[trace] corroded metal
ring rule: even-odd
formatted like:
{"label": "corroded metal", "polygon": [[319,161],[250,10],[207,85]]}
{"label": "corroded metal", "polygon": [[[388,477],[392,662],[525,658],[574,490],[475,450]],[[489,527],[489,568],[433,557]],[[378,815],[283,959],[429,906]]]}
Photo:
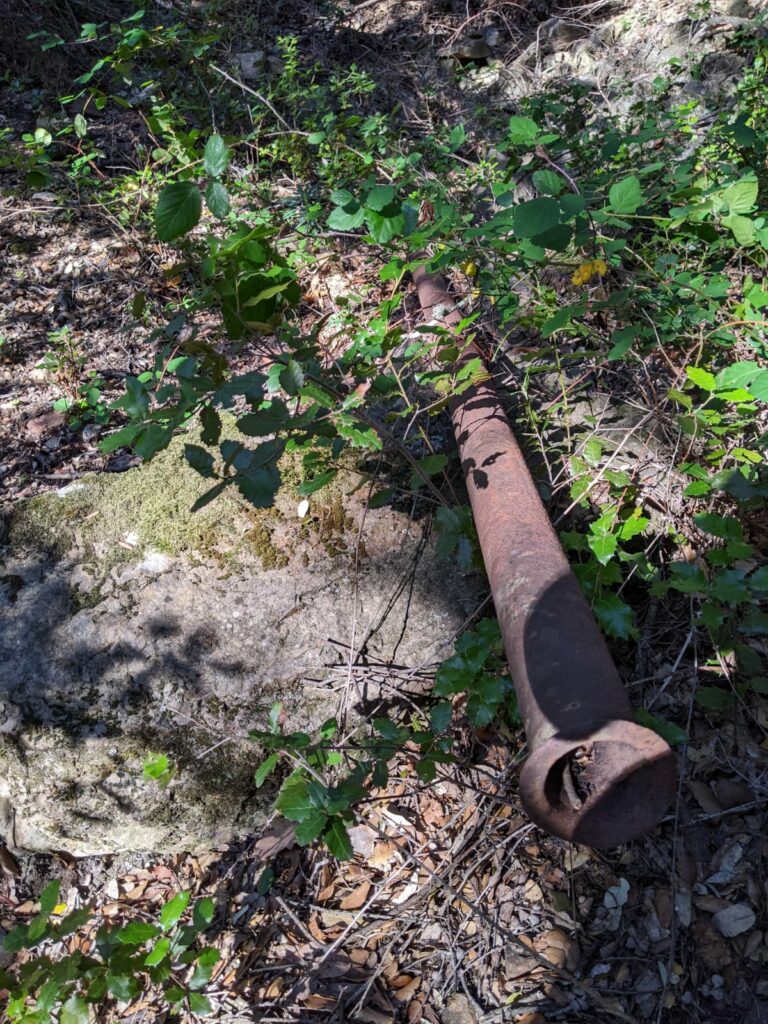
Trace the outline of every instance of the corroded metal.
{"label": "corroded metal", "polygon": [[[593,615],[556,536],[491,379],[476,383],[452,402],[451,413],[476,527],[530,751],[520,778],[520,795],[529,816],[546,830],[561,837],[594,846],[612,847],[644,833],[658,824],[672,799],[676,784],[675,758],[667,744],[655,733],[637,724],[620,678]],[[453,328],[461,321],[442,279],[422,268],[413,275],[422,308],[431,321]]]}

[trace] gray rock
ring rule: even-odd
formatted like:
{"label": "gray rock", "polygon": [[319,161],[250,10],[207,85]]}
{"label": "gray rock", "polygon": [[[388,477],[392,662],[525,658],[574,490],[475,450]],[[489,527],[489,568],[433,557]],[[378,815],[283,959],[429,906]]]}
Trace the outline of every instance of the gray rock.
{"label": "gray rock", "polygon": [[[257,562],[197,561],[145,551],[121,552],[137,561],[107,567],[16,550],[3,571],[22,581],[0,610],[0,802],[9,809],[4,838],[10,848],[35,851],[61,850],[77,856],[133,851],[169,851],[210,848],[258,827],[268,815],[275,790],[254,788],[253,774],[263,755],[246,737],[249,729],[264,727],[273,702],[283,702],[287,730],[313,730],[334,713],[347,678],[333,667],[347,663],[346,643],[363,649],[368,659],[416,666],[447,656],[453,636],[477,600],[477,583],[457,576],[424,541],[421,530],[401,514],[383,508],[366,514],[365,551],[356,576],[351,550],[333,557],[324,550],[312,560],[293,557],[281,568],[266,570]],[[143,762],[150,752],[167,753],[179,770],[165,790],[142,778]],[[353,684],[348,695],[353,721],[368,710],[368,694]],[[356,533],[361,509],[347,496],[343,499]],[[51,495],[51,507],[59,510],[64,503]]]}

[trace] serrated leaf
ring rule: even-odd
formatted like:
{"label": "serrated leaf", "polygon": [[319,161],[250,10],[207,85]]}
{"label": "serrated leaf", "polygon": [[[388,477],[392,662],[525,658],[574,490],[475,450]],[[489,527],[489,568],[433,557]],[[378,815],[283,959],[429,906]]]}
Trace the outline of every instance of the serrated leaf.
{"label": "serrated leaf", "polygon": [[307,782],[302,779],[289,778],[284,784],[279,793],[274,805],[277,810],[290,820],[300,822],[307,820],[318,810],[316,803],[312,800]]}
{"label": "serrated leaf", "polygon": [[547,196],[557,197],[565,189],[565,181],[562,176],[552,170],[544,169],[533,172],[532,178],[533,183],[537,190]]}
{"label": "serrated leaf", "polygon": [[229,155],[228,148],[220,135],[214,134],[208,140],[205,146],[204,155],[204,167],[207,175],[214,178],[219,178],[226,170],[229,160]]}
{"label": "serrated leaf", "polygon": [[228,191],[222,183],[218,181],[211,181],[207,187],[205,196],[206,202],[206,206],[213,216],[222,221],[230,211],[230,203]]}
{"label": "serrated leaf", "polygon": [[154,947],[147,955],[144,960],[144,964],[151,967],[159,965],[169,954],[170,950],[170,938],[162,938],[156,943]]}
{"label": "serrated leaf", "polygon": [[212,1010],[211,1004],[206,996],[198,992],[193,991],[188,994],[190,1012],[203,1016],[210,1014]]}
{"label": "serrated leaf", "polygon": [[632,609],[616,595],[609,592],[604,592],[593,602],[593,611],[602,629],[611,636],[621,639],[627,639],[635,635],[636,631]]}
{"label": "serrated leaf", "polygon": [[687,367],[686,372],[687,378],[702,389],[710,392],[716,390],[716,380],[713,374],[699,367]]}
{"label": "serrated leaf", "polygon": [[559,224],[560,220],[560,208],[556,200],[549,198],[539,198],[518,204],[513,208],[512,223],[516,235],[521,238],[528,238],[541,235]]}
{"label": "serrated leaf", "polygon": [[89,1007],[85,1000],[76,995],[72,995],[63,1003],[59,1012],[59,1024],[89,1024],[90,1016]]}
{"label": "serrated leaf", "polygon": [[365,210],[359,203],[353,200],[344,206],[340,206],[335,208],[328,217],[327,224],[332,230],[343,231],[352,231],[359,227],[364,223],[365,217]]}
{"label": "serrated leaf", "polygon": [[155,228],[161,241],[169,242],[187,233],[198,223],[202,212],[202,200],[199,188],[191,182],[175,182],[165,187],[160,195],[155,212]]}
{"label": "serrated leaf", "polygon": [[643,203],[643,199],[640,181],[636,176],[632,175],[612,185],[609,191],[609,204],[614,213],[621,214],[633,214]]}
{"label": "serrated leaf", "polygon": [[393,202],[396,194],[394,187],[380,185],[374,187],[365,199],[365,205],[367,209],[373,210],[379,212],[383,210]]}
{"label": "serrated leaf", "polygon": [[255,773],[255,783],[257,788],[260,788],[279,762],[279,753],[275,752],[266,758],[258,768]]}
{"label": "serrated leaf", "polygon": [[514,145],[527,146],[533,146],[539,138],[540,130],[536,122],[530,118],[521,116],[512,116],[509,121],[508,134],[509,141]]}
{"label": "serrated leaf", "polygon": [[295,837],[296,841],[300,846],[304,846],[308,845],[317,839],[322,833],[326,826],[328,819],[327,812],[320,810],[316,810],[300,822],[297,826],[295,832]]}
{"label": "serrated leaf", "polygon": [[762,369],[749,386],[749,391],[752,396],[762,402],[768,402],[768,369]]}
{"label": "serrated leaf", "polygon": [[618,546],[618,540],[615,535],[610,533],[597,536],[589,536],[587,539],[589,546],[598,562],[602,565],[607,565],[613,556]]}
{"label": "serrated leaf", "polygon": [[187,909],[190,898],[190,891],[183,891],[174,896],[162,909],[159,916],[159,921],[163,930],[167,930],[178,922]]}
{"label": "serrated leaf", "polygon": [[333,856],[340,860],[347,860],[352,858],[353,854],[353,849],[347,828],[339,818],[334,818],[328,830],[323,834],[323,838],[329,850]]}
{"label": "serrated leaf", "polygon": [[46,918],[50,916],[59,902],[60,888],[60,882],[57,880],[52,880],[45,888],[40,898],[40,914]]}
{"label": "serrated leaf", "polygon": [[730,214],[743,214],[751,211],[757,201],[758,193],[758,183],[756,179],[745,178],[726,188],[723,194],[723,200],[727,205]]}
{"label": "serrated leaf", "polygon": [[128,923],[115,934],[115,938],[121,943],[131,945],[139,945],[153,938],[159,934],[159,929],[155,926],[151,924],[138,921]]}
{"label": "serrated leaf", "polygon": [[434,732],[439,733],[445,732],[449,727],[452,720],[453,710],[450,702],[441,702],[430,709],[430,723]]}
{"label": "serrated leaf", "polygon": [[748,246],[754,244],[756,237],[756,227],[752,220],[742,215],[732,213],[727,216],[722,218],[722,224],[730,229],[736,241],[743,246]]}

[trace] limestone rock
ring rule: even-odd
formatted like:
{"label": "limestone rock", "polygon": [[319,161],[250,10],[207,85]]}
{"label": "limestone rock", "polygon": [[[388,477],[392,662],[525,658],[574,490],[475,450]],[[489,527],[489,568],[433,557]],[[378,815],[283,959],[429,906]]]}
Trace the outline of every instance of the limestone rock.
{"label": "limestone rock", "polygon": [[[269,812],[275,790],[255,788],[252,776],[263,755],[247,738],[249,729],[264,728],[272,703],[283,702],[287,729],[312,731],[335,713],[339,688],[346,685],[346,645],[353,643],[370,661],[416,666],[448,656],[453,636],[477,601],[477,585],[440,561],[418,525],[392,509],[368,510],[357,572],[353,552],[363,512],[362,504],[348,493],[337,492],[326,509],[315,495],[305,520],[297,518],[295,497],[287,497],[285,521],[272,509],[254,526],[253,510],[223,505],[216,514],[227,519],[228,541],[216,540],[205,558],[195,546],[201,539],[180,520],[175,524],[187,541],[170,553],[142,508],[147,496],[143,472],[158,486],[156,466],[86,484],[62,497],[52,494],[27,504],[31,526],[20,511],[11,527],[12,547],[0,572],[15,585],[0,587],[0,805],[6,809],[0,835],[12,850],[64,850],[75,856],[133,851],[168,851],[209,848],[259,827]],[[166,753],[179,770],[165,790],[142,778],[143,761],[151,753]],[[162,509],[185,507],[173,489],[187,486],[171,452]],[[348,697],[353,716],[366,713],[366,695],[353,683]],[[135,548],[119,546],[128,521],[140,538]],[[243,542],[246,529],[262,531],[258,553]]]}

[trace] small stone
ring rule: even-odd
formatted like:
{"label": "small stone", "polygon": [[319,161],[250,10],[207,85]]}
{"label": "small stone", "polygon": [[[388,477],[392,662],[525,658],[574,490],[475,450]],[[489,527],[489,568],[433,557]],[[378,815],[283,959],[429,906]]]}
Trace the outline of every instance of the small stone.
{"label": "small stone", "polygon": [[756,921],[756,915],[749,905],[741,903],[732,905],[717,912],[712,919],[713,923],[722,936],[729,938],[737,936],[751,929]]}
{"label": "small stone", "polygon": [[236,55],[242,77],[245,80],[253,80],[262,77],[267,68],[267,57],[265,51],[261,50],[243,52]]}
{"label": "small stone", "polygon": [[171,567],[172,561],[168,556],[156,551],[149,551],[143,560],[138,566],[139,571],[151,574],[159,574],[168,571]]}

